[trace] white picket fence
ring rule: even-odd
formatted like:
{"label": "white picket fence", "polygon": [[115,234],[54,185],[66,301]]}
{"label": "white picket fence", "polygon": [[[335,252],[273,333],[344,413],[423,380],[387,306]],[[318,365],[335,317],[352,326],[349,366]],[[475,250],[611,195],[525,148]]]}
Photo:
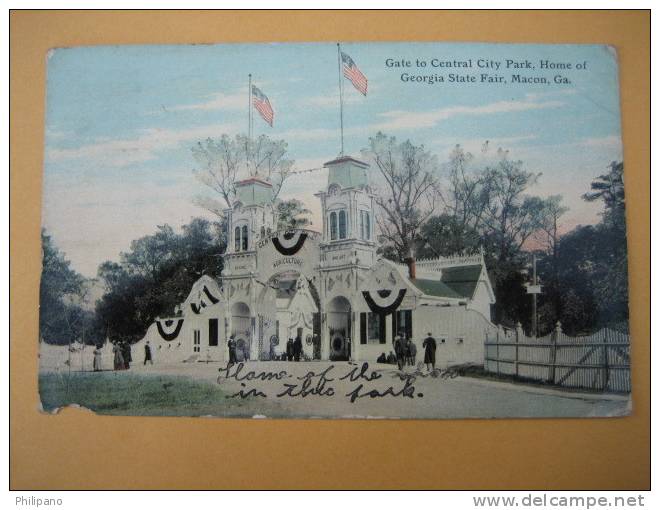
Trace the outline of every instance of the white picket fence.
{"label": "white picket fence", "polygon": [[608,328],[603,329],[589,336],[571,337],[562,333],[560,323],[551,334],[537,338],[525,336],[520,327],[515,330],[504,330],[500,328],[496,333],[486,334],[484,367],[486,371],[500,375],[509,375],[522,379],[540,381],[564,387],[626,393],[631,391],[630,372],[630,339],[628,334]]}

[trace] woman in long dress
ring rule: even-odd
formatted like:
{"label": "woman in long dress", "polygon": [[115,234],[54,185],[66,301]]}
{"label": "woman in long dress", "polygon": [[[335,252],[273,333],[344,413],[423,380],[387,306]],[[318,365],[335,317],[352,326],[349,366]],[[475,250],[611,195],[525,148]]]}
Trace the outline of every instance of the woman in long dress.
{"label": "woman in long dress", "polygon": [[93,361],[93,370],[96,371],[101,371],[102,369],[102,351],[100,347],[98,346],[97,345],[93,352],[94,356]]}
{"label": "woman in long dress", "polygon": [[118,343],[113,344],[114,362],[114,370],[122,370],[125,368],[124,364],[124,360],[121,347]]}

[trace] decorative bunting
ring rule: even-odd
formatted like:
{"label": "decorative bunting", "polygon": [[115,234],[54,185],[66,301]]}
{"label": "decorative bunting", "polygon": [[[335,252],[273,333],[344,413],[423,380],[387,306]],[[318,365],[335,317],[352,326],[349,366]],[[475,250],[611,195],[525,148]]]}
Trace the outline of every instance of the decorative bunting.
{"label": "decorative bunting", "polygon": [[[370,310],[374,313],[384,315],[388,315],[395,311],[401,304],[406,294],[407,290],[405,289],[400,289],[397,296],[394,301],[390,304],[386,306],[381,306],[376,303],[371,295],[370,291],[363,291],[362,293],[365,300]],[[380,291],[376,293],[380,295]]]}
{"label": "decorative bunting", "polygon": [[176,339],[179,334],[183,324],[184,319],[182,318],[177,320],[176,326],[172,332],[167,333],[163,327],[162,322],[164,322],[166,326],[171,326],[174,320],[168,320],[164,321],[156,320],[157,329],[160,335],[164,340],[169,341]]}
{"label": "decorative bunting", "polygon": [[[298,239],[294,245],[289,247],[285,247],[277,236],[271,239],[274,246],[279,253],[285,256],[291,256],[296,254],[303,246],[308,235],[304,232],[299,235]],[[293,233],[288,232],[283,235],[284,240],[289,240],[293,238]]]}

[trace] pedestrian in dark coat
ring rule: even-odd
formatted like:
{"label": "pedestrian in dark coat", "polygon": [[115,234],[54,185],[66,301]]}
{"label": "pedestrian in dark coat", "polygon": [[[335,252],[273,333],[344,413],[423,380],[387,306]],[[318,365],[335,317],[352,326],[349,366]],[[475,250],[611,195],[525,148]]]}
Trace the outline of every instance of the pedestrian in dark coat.
{"label": "pedestrian in dark coat", "polygon": [[132,361],[131,351],[131,347],[129,342],[124,342],[122,345],[122,353],[124,360],[125,369],[129,369],[130,368],[130,364]]}
{"label": "pedestrian in dark coat", "polygon": [[437,345],[436,340],[432,336],[431,332],[427,332],[428,336],[424,340],[422,345],[425,349],[424,362],[427,366],[427,371],[435,370],[436,356],[435,357]]}
{"label": "pedestrian in dark coat", "polygon": [[294,343],[292,338],[289,338],[286,345],[286,351],[287,359],[288,361],[292,361],[294,357]]}
{"label": "pedestrian in dark coat", "polygon": [[236,344],[234,335],[231,335],[228,341],[229,359],[229,363],[235,364],[237,360],[236,355]]}
{"label": "pedestrian in dark coat", "polygon": [[299,363],[301,356],[303,347],[302,344],[302,340],[300,336],[298,335],[295,339],[293,345],[293,350],[294,360]]}
{"label": "pedestrian in dark coat", "polygon": [[147,341],[144,346],[145,352],[144,365],[148,364],[146,363],[148,362],[153,365],[152,355],[151,348],[149,341]]}

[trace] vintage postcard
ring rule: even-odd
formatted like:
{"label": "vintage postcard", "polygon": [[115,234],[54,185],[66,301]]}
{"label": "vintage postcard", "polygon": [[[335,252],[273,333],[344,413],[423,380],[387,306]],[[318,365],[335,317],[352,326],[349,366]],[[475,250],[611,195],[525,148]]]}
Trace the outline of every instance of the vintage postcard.
{"label": "vintage postcard", "polygon": [[349,42],[154,46],[104,46],[53,49],[48,53],[40,306],[39,391],[44,413],[75,404],[101,414],[122,415],[298,418],[468,418],[624,416],[631,412],[627,255],[617,55],[614,48],[602,45],[547,45]]}

